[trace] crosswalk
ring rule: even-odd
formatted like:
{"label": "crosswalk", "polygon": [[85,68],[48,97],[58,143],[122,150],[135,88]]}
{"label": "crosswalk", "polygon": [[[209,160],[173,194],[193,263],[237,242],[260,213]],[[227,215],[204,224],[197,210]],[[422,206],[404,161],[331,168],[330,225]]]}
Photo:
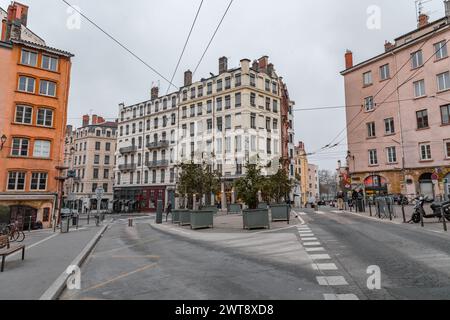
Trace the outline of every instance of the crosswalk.
{"label": "crosswalk", "polygon": [[[349,285],[347,281],[343,276],[327,275],[327,272],[335,272],[339,270],[338,266],[332,262],[330,255],[326,253],[326,250],[308,225],[304,224],[297,227],[300,238],[304,249],[313,263],[312,264],[312,269],[320,274],[316,278],[317,282],[320,286],[332,288],[335,287],[344,287]],[[360,300],[355,294],[344,294],[328,293],[323,295],[325,300]]]}

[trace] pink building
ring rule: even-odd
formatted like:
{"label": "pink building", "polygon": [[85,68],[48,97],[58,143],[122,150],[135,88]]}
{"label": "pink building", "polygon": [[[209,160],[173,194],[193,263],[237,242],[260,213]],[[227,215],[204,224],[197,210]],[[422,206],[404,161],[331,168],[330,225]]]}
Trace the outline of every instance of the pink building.
{"label": "pink building", "polygon": [[349,148],[348,161],[353,187],[363,187],[368,194],[381,193],[401,193],[411,195],[419,193],[436,197],[450,195],[450,60],[449,56],[450,26],[450,1],[444,1],[446,8],[446,17],[430,23],[427,15],[421,14],[417,29],[396,39],[394,43],[386,42],[385,52],[357,65],[353,65],[353,55],[350,50],[345,54],[346,70],[341,73],[345,77],[346,109],[348,127],[347,131]]}

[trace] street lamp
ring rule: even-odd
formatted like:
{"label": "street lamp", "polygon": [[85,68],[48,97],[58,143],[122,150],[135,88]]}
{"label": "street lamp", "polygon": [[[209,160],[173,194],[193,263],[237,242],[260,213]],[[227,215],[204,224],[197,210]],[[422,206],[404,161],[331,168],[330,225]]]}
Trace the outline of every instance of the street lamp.
{"label": "street lamp", "polygon": [[0,139],[0,150],[3,150],[4,144],[5,144],[7,140],[7,136],[3,134],[1,138]]}

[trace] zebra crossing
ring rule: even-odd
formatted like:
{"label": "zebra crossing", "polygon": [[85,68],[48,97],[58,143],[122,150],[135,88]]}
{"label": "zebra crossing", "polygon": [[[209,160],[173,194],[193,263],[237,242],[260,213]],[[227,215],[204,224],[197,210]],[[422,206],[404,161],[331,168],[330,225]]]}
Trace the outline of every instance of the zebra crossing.
{"label": "zebra crossing", "polygon": [[[349,285],[346,279],[342,276],[327,276],[326,271],[337,271],[339,268],[332,260],[329,254],[327,254],[325,249],[314,233],[308,225],[303,224],[297,227],[300,238],[305,251],[313,262],[312,269],[321,274],[315,278],[320,286],[329,287],[343,287]],[[331,293],[322,295],[325,300],[360,300],[355,294],[340,294]]]}

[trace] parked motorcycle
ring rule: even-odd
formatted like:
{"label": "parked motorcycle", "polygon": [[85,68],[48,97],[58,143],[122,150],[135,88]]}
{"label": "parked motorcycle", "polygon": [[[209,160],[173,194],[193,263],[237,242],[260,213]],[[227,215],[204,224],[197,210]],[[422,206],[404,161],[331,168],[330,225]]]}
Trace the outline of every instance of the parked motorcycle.
{"label": "parked motorcycle", "polygon": [[428,197],[420,197],[416,199],[416,204],[415,202],[414,212],[412,216],[412,221],[415,223],[421,223],[421,214],[425,219],[436,218],[442,219],[442,212],[444,213],[444,217],[450,222],[450,201],[440,203],[436,202],[431,205],[431,209],[433,210],[433,214],[427,214],[424,209],[424,204],[428,201]]}

